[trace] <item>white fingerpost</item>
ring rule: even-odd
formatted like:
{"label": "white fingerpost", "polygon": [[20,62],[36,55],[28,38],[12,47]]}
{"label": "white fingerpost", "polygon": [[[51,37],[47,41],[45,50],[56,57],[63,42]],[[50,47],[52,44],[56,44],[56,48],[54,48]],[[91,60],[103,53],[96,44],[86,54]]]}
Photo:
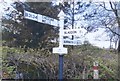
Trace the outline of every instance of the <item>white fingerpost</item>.
{"label": "white fingerpost", "polygon": [[97,61],[92,64],[94,65],[93,68],[94,72],[93,77],[93,79],[99,79],[99,75],[98,66],[98,62]]}
{"label": "white fingerpost", "polygon": [[60,38],[59,43],[59,47],[57,47],[53,48],[53,53],[58,53],[59,55],[59,80],[61,81],[63,78],[63,58],[64,54],[67,54],[68,53],[67,48],[63,47],[63,35],[64,21],[64,17],[65,15],[63,11],[61,10],[59,14],[58,13],[59,21],[55,19],[45,16],[41,15],[26,11],[24,11],[24,17],[28,19],[36,21],[47,24],[51,25],[58,26],[58,21],[59,23],[59,28],[60,26],[59,35],[59,40]]}
{"label": "white fingerpost", "polygon": [[58,20],[54,19],[50,17],[49,17],[39,14],[34,13],[27,11],[24,10],[24,18],[36,21],[41,23],[48,24],[53,26],[58,27]]}
{"label": "white fingerpost", "polygon": [[67,52],[67,48],[63,47],[63,35],[64,21],[64,17],[65,15],[63,11],[61,10],[59,14],[58,13],[59,21],[59,28],[60,26],[59,33],[59,47],[57,47],[53,48],[53,53],[59,53],[59,55],[67,54],[68,50]]}
{"label": "white fingerpost", "polygon": [[[63,35],[64,21],[64,17],[65,15],[63,11],[61,10],[58,16],[59,18],[59,28],[60,26],[59,33],[59,45],[58,50],[55,51],[58,51],[59,55],[59,80],[62,81],[63,79],[63,54],[67,54],[67,48],[64,48],[63,45]],[[53,51],[54,53],[54,49],[53,47]],[[65,49],[65,50],[64,51],[64,49]]]}
{"label": "white fingerpost", "polygon": [[59,43],[59,47],[62,48],[63,48],[63,34],[64,22],[64,17],[65,15],[63,11],[61,10],[59,14],[58,13],[59,21],[59,28],[60,26],[59,33],[59,41],[60,39]]}

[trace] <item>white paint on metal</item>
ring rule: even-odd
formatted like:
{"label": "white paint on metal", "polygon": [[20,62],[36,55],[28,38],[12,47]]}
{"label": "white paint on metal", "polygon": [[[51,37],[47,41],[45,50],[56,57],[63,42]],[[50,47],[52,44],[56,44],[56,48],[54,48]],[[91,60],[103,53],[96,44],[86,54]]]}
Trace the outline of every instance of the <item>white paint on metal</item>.
{"label": "white paint on metal", "polygon": [[99,70],[94,70],[94,74],[93,78],[95,79],[99,79],[99,75],[97,74],[99,74],[98,71]]}
{"label": "white paint on metal", "polygon": [[64,39],[63,42],[64,45],[81,45],[82,44],[80,40],[70,40],[66,39],[68,40]]}
{"label": "white paint on metal", "polygon": [[65,36],[78,35],[79,35],[81,34],[81,30],[77,29],[71,29],[67,30],[63,30],[64,33],[62,34]]}
{"label": "white paint on metal", "polygon": [[98,62],[96,60],[93,64],[94,66],[98,66]]}
{"label": "white paint on metal", "polygon": [[65,15],[63,11],[61,10],[59,14],[58,13],[59,21],[59,25],[60,29],[59,34],[59,47],[53,48],[53,53],[59,53],[59,55],[67,54],[68,53],[67,48],[64,48],[63,45],[63,35],[64,21],[64,17]]}
{"label": "white paint on metal", "polygon": [[42,23],[42,15],[38,14],[38,20],[37,21]]}
{"label": "white paint on metal", "polygon": [[98,61],[94,61],[96,62],[93,62],[94,67],[93,65],[94,69],[93,79],[94,78],[95,79],[99,79],[99,75],[98,66]]}
{"label": "white paint on metal", "polygon": [[[61,10],[62,11],[58,14],[59,20],[59,21],[55,19],[42,15],[33,13],[32,12],[24,11],[24,17],[28,19],[37,21],[43,23],[51,25],[58,26],[60,27],[59,38],[60,38],[59,43],[59,47],[55,48],[53,48],[53,53],[59,53],[60,55],[69,53],[67,52],[67,48],[64,48],[63,45],[63,35],[64,21],[64,17],[65,15],[63,11]],[[59,22],[59,26],[58,24]]]}
{"label": "white paint on metal", "polygon": [[38,15],[34,13],[26,11],[24,11],[24,17],[31,20],[37,21],[38,19]]}
{"label": "white paint on metal", "polygon": [[58,13],[59,21],[59,27],[60,27],[59,31],[60,29],[59,34],[59,47],[62,48],[63,48],[63,34],[64,22],[64,17],[65,15],[63,11],[61,10],[59,14]]}
{"label": "white paint on metal", "polygon": [[58,20],[52,18],[42,15],[33,13],[28,11],[24,11],[24,17],[28,19],[36,21],[42,23],[48,24],[54,26],[58,26]]}
{"label": "white paint on metal", "polygon": [[54,48],[53,49],[53,53],[66,54],[68,53],[67,48],[62,47],[64,48],[62,48],[56,47]]}

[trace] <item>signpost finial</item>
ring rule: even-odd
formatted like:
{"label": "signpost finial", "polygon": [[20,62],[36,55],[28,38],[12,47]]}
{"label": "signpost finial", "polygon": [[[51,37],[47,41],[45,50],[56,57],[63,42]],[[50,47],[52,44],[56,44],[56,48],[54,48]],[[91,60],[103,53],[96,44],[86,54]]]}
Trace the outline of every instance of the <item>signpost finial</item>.
{"label": "signpost finial", "polygon": [[62,9],[58,15],[59,19],[60,18],[65,16],[65,13],[63,11]]}

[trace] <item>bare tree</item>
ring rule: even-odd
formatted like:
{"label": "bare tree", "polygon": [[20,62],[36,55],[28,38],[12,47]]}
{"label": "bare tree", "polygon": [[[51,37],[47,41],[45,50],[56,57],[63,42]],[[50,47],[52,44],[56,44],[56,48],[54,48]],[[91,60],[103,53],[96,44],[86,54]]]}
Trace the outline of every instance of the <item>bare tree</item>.
{"label": "bare tree", "polygon": [[[112,36],[114,37],[110,38],[111,42],[115,36],[116,38],[116,34],[117,35],[120,40],[120,38],[120,32],[119,34],[120,28],[120,17],[119,15],[120,11],[119,13],[120,7],[120,2],[92,2],[91,4],[92,6],[86,10],[89,10],[85,12],[83,16],[85,21],[87,22],[88,26],[84,27],[89,31],[93,31],[100,27],[102,28],[106,28],[107,31],[108,29],[110,30],[105,32],[109,33],[112,32],[113,34]],[[118,45],[118,52],[120,52],[120,42],[117,38],[115,42],[119,41]]]}

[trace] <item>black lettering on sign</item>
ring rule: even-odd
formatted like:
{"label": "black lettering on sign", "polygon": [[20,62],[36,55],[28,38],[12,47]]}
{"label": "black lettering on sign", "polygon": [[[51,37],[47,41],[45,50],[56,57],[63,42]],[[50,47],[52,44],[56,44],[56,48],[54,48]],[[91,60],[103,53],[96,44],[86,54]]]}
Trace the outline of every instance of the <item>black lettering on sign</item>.
{"label": "black lettering on sign", "polygon": [[51,18],[45,17],[47,16],[42,16],[42,22],[47,24],[51,24]]}
{"label": "black lettering on sign", "polygon": [[78,32],[75,31],[65,31],[64,34],[74,34]]}
{"label": "black lettering on sign", "polygon": [[25,17],[28,17],[28,13],[25,13]]}
{"label": "black lettering on sign", "polygon": [[37,15],[32,15],[33,19],[37,19]]}
{"label": "black lettering on sign", "polygon": [[46,21],[46,20],[45,16],[42,16],[42,22],[45,23]]}
{"label": "black lettering on sign", "polygon": [[29,12],[28,17],[32,18],[32,16]]}
{"label": "black lettering on sign", "polygon": [[64,34],[67,34],[67,32],[64,32]]}
{"label": "black lettering on sign", "polygon": [[73,43],[73,41],[66,41],[68,40],[64,41],[64,43]]}
{"label": "black lettering on sign", "polygon": [[33,19],[37,19],[37,15],[29,13],[25,13],[25,16]]}
{"label": "black lettering on sign", "polygon": [[50,18],[50,21],[54,21],[54,19],[52,18]]}
{"label": "black lettering on sign", "polygon": [[51,24],[51,18],[47,17],[47,21],[48,19],[47,23],[50,24]]}

